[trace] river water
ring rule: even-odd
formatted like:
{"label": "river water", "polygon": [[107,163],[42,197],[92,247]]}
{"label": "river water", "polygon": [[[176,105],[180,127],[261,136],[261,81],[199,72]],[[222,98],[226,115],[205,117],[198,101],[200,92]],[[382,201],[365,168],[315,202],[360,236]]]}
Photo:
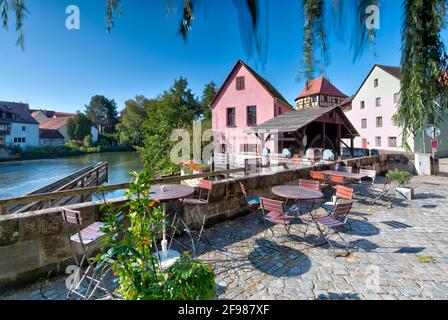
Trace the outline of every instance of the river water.
{"label": "river water", "polygon": [[[103,161],[109,161],[109,180],[108,184],[123,183],[131,180],[128,172],[141,170],[143,167],[140,161],[138,154],[134,152],[119,152],[117,153],[103,153],[64,158],[26,161],[22,161],[0,162],[0,199],[22,196],[56,181],[76,171],[90,165]],[[123,195],[123,191],[119,191],[108,194],[108,198],[115,197],[119,197]]]}

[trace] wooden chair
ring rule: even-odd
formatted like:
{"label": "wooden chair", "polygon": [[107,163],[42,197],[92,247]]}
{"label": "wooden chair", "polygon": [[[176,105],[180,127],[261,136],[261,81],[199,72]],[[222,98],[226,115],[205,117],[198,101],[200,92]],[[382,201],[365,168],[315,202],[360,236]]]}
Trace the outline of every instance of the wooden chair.
{"label": "wooden chair", "polygon": [[348,216],[351,211],[353,204],[350,202],[348,203],[337,204],[334,209],[333,213],[325,216],[314,218],[313,219],[321,235],[330,246],[332,249],[336,257],[337,257],[334,246],[329,239],[334,236],[338,236],[344,243],[347,254],[349,254],[349,246],[346,240],[341,236],[340,231],[344,229],[347,224]]}
{"label": "wooden chair", "polygon": [[[86,300],[91,299],[98,289],[108,294],[111,294],[104,286],[104,279],[111,269],[111,265],[107,264],[95,263],[90,259],[90,253],[96,243],[105,235],[101,230],[103,223],[96,222],[82,229],[83,219],[80,212],[62,208],[62,215],[65,231],[73,258],[76,264],[77,269],[75,272],[74,281],[69,285],[67,297],[68,299],[73,293]],[[82,252],[82,257],[80,260],[74,246],[81,246]],[[83,283],[88,284],[87,290],[81,292],[80,288]],[[73,226],[77,232],[71,236],[70,230]],[[83,264],[87,264],[87,269],[82,273]]]}
{"label": "wooden chair", "polygon": [[[323,209],[329,213],[327,214],[333,215],[337,204],[341,204],[342,202],[347,203],[352,203],[354,194],[354,190],[350,188],[342,186],[338,186],[334,189],[336,189],[336,193],[331,202],[328,202],[323,205],[322,206]],[[351,230],[351,226],[349,224],[350,228]]]}
{"label": "wooden chair", "polygon": [[[275,236],[274,227],[277,225],[283,225],[287,234],[290,234],[291,227],[295,222],[300,221],[298,218],[287,214],[284,202],[280,201],[273,200],[271,199],[261,198],[261,206],[263,214],[263,219],[269,223],[269,229],[272,233],[273,236]],[[286,238],[283,242],[283,250],[286,240]]]}
{"label": "wooden chair", "polygon": [[353,167],[343,166],[339,166],[337,170],[338,171],[340,172],[353,173]]}
{"label": "wooden chair", "polygon": [[[364,169],[360,169],[360,174],[366,176],[366,178],[370,180],[371,181],[366,181],[370,184],[374,185],[376,180],[376,171],[374,170]],[[360,181],[360,183],[363,183],[363,181]]]}
{"label": "wooden chair", "polygon": [[244,197],[245,204],[249,207],[257,207],[257,209],[260,207],[261,203],[261,197],[259,196],[248,196],[246,189],[243,183],[239,182],[240,188],[242,193]]}
{"label": "wooden chair", "polygon": [[327,177],[324,173],[317,171],[312,171],[311,170],[310,175],[312,179],[320,182],[320,185],[321,189],[327,189],[330,185],[330,184]]}
{"label": "wooden chair", "polygon": [[331,186],[333,187],[337,185],[342,185],[343,187],[346,183],[346,179],[345,178],[340,176],[336,176],[332,175],[330,178]]}
{"label": "wooden chair", "polygon": [[[196,249],[198,246],[202,237],[206,238],[207,242],[210,242],[204,234],[204,230],[206,221],[206,214],[203,214],[202,220],[200,214],[200,207],[207,206],[209,203],[210,196],[213,189],[213,182],[206,180],[200,180],[200,188],[199,197],[196,199],[192,199],[188,198],[183,200],[182,204],[187,207],[190,207],[191,209],[186,211],[189,213],[189,218],[190,224],[194,225],[197,220],[201,222],[200,229],[198,232],[194,231],[192,227],[190,227],[182,220],[184,227],[189,235],[191,239],[192,245],[193,256],[196,257]],[[196,233],[196,239],[193,238]]]}
{"label": "wooden chair", "polygon": [[315,180],[308,180],[300,179],[299,182],[299,187],[300,187],[313,190],[314,191],[319,191],[320,193],[321,189],[320,182]]}

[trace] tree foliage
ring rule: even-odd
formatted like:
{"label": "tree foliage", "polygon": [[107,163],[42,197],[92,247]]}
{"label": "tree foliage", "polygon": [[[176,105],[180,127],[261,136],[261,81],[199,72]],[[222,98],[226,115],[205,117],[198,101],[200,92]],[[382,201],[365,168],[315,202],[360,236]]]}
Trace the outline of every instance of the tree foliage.
{"label": "tree foliage", "polygon": [[205,121],[211,121],[212,117],[210,106],[210,104],[217,93],[218,91],[218,87],[213,81],[205,85],[201,99],[201,104],[202,112]]}
{"label": "tree foliage", "polygon": [[67,133],[71,140],[82,141],[84,141],[85,138],[91,134],[91,129],[92,125],[88,118],[82,113],[78,112],[76,116],[72,118],[67,121]]}
{"label": "tree foliage", "polygon": [[441,31],[445,28],[446,18],[446,2],[439,0],[428,1],[420,0],[405,0],[402,7],[405,12],[405,19],[402,31],[402,72],[401,81],[402,89],[399,107],[394,120],[401,125],[403,132],[403,145],[407,147],[407,137],[420,134],[428,123],[438,125],[443,121],[447,106],[446,99],[448,95],[446,77],[447,67],[447,58],[445,46],[441,39]]}
{"label": "tree foliage", "polygon": [[117,130],[115,127],[117,123],[118,119],[117,106],[114,100],[110,100],[105,97],[101,95],[97,95],[92,97],[90,103],[85,106],[85,113],[87,117],[91,122],[99,131],[102,134],[107,133],[105,134],[113,133]]}
{"label": "tree foliage", "polygon": [[151,110],[151,104],[156,102],[153,100],[149,100],[143,96],[138,96],[133,100],[129,100],[125,102],[125,109],[122,114],[119,124],[117,124],[117,127],[119,138],[120,143],[125,145],[137,147],[142,147],[144,140],[143,124],[148,116],[147,110]]}

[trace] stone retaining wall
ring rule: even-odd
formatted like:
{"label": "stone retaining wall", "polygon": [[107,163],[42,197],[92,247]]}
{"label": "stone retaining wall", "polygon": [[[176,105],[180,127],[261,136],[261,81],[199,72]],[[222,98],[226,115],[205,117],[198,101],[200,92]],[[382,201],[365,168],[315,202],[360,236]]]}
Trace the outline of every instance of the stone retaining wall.
{"label": "stone retaining wall", "polygon": [[[49,272],[53,275],[64,273],[66,265],[72,263],[67,239],[65,235],[60,209],[54,208],[44,210],[19,214],[0,216],[0,293],[9,287],[16,286],[48,276]],[[305,168],[273,173],[269,173],[219,181],[215,182],[209,206],[202,211],[207,215],[207,224],[213,224],[235,218],[247,212],[242,205],[242,196],[238,182],[243,182],[249,194],[255,194],[268,197],[272,197],[270,190],[273,186],[294,183],[300,178],[309,178],[310,168]],[[398,168],[402,170],[414,171],[413,163],[411,158],[403,155],[382,155],[377,157],[370,157],[348,160],[346,164],[358,168],[364,166],[372,166],[380,173],[392,169]],[[70,209],[81,211],[87,225],[101,219],[103,213],[100,209],[102,203],[96,202],[92,202],[69,206]],[[124,198],[110,201],[116,207],[123,206]],[[313,169],[334,169],[334,166],[318,166]]]}

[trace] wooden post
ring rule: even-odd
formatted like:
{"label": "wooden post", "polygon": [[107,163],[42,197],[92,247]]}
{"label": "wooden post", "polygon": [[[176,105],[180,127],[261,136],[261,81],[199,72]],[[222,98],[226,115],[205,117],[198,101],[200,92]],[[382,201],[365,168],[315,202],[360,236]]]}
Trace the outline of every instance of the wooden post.
{"label": "wooden post", "polygon": [[323,141],[322,145],[323,143],[323,148],[326,149],[326,124],[327,123],[323,122]]}
{"label": "wooden post", "polygon": [[0,207],[0,215],[5,215],[9,214],[9,207],[7,206],[2,206],[4,207]]}
{"label": "wooden post", "polygon": [[339,122],[338,126],[337,131],[338,129],[337,134],[337,155],[339,158],[342,154],[341,149],[341,135],[342,137],[341,129],[341,125]]}
{"label": "wooden post", "polygon": [[354,152],[354,138],[355,137],[351,136],[351,145],[350,149],[351,147],[351,153],[353,159],[355,157]]}

